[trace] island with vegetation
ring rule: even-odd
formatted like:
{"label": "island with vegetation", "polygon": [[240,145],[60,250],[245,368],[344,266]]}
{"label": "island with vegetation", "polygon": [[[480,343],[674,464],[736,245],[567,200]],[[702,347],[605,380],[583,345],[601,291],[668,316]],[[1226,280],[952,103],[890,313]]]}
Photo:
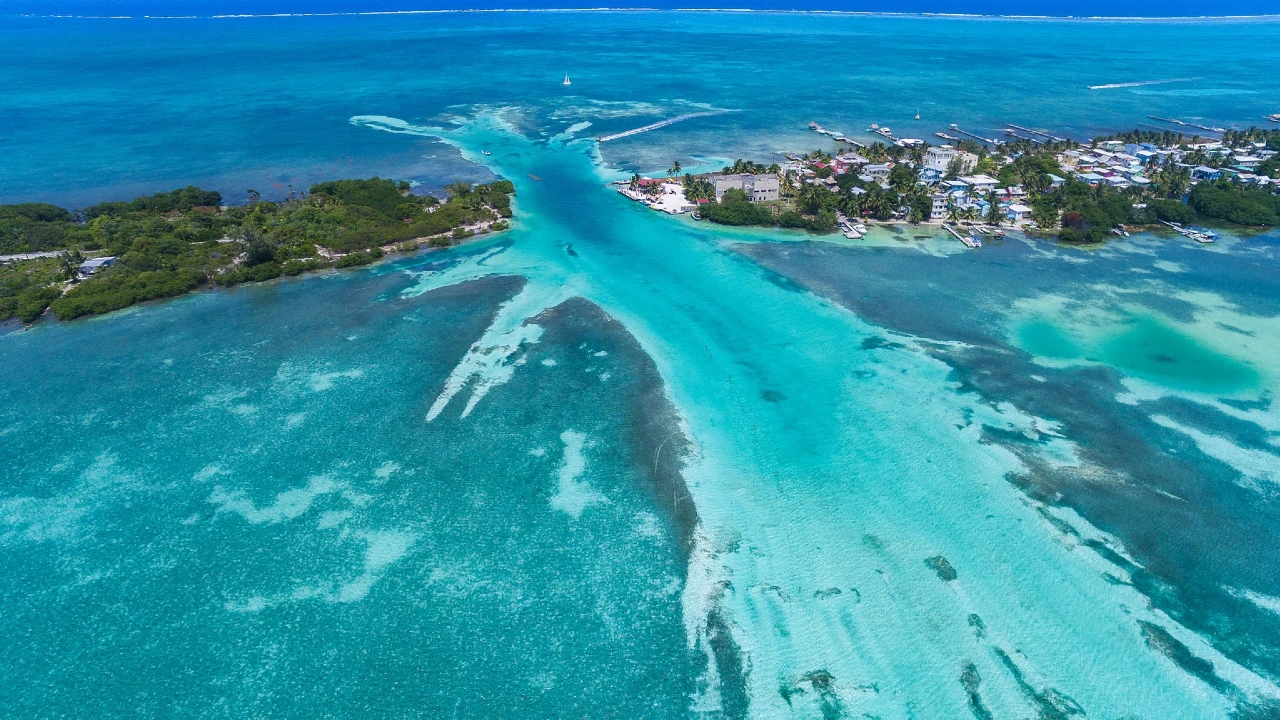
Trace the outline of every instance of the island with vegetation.
{"label": "island with vegetation", "polygon": [[[1135,130],[1082,143],[1067,139],[1035,140],[1025,137],[984,142],[947,137],[947,145],[909,139],[861,144],[838,135],[835,150],[786,155],[788,163],[768,166],[742,159],[716,173],[678,176],[678,161],[663,179],[634,176],[619,190],[666,212],[689,211],[697,218],[724,225],[798,228],[821,234],[850,227],[854,221],[973,224],[993,231],[1005,225],[1075,244],[1099,243],[1130,228],[1182,226],[1200,222],[1257,228],[1280,226],[1280,130],[1253,129],[1224,131],[1222,139],[1207,139],[1166,131]],[[728,176],[777,178],[777,197],[715,187]]]}
{"label": "island with vegetation", "polygon": [[323,270],[368,264],[391,252],[409,252],[424,247],[448,247],[475,235],[507,229],[515,186],[505,179],[477,186],[458,181],[446,187],[447,199],[410,193],[410,183],[376,178],[322,182],[282,201],[266,201],[250,189],[246,205],[225,206],[219,193],[188,187],[124,202],[106,202],[73,212],[47,203],[0,205],[0,321],[12,318],[31,324],[49,309],[61,320],[109,312],[147,300],[180,295],[207,285],[228,286]]}

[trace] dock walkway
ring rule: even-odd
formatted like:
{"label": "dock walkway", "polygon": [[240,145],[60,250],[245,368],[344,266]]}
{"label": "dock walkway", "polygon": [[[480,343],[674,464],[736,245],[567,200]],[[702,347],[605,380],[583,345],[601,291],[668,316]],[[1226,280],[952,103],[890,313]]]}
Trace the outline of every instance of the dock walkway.
{"label": "dock walkway", "polygon": [[606,142],[662,128],[686,120],[701,117],[707,117],[722,114],[726,111],[709,111],[703,112],[689,113],[667,119],[647,125],[618,133],[597,137],[597,142]]}
{"label": "dock walkway", "polygon": [[982,246],[981,241],[971,234],[966,236],[959,233],[954,227],[949,224],[944,223],[942,227],[968,247],[972,249],[976,249]]}

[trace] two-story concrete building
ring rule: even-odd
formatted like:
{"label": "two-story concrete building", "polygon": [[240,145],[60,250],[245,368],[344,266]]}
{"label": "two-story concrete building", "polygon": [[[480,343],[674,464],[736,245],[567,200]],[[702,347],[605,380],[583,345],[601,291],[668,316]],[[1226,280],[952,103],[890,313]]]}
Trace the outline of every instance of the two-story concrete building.
{"label": "two-story concrete building", "polygon": [[710,179],[714,187],[716,200],[720,201],[725,191],[731,189],[743,190],[752,202],[778,201],[780,188],[779,178],[773,174],[752,175],[753,174],[712,175]]}

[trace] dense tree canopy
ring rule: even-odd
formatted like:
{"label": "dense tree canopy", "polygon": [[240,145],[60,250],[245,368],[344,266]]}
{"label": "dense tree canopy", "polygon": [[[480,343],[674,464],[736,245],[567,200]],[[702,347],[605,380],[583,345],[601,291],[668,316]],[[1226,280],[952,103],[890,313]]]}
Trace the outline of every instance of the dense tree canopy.
{"label": "dense tree canopy", "polygon": [[500,229],[511,214],[512,182],[501,180],[483,186],[457,183],[448,187],[450,196],[444,203],[434,197],[411,195],[408,183],[376,178],[318,183],[306,194],[280,202],[255,202],[250,205],[222,208],[219,193],[188,187],[123,202],[102,203],[75,213],[47,204],[0,205],[0,254],[61,249],[69,254],[94,251],[119,258],[117,262],[62,292],[60,283],[73,278],[79,262],[23,262],[0,271],[0,319],[17,316],[29,323],[49,305],[60,318],[111,311],[140,301],[181,294],[207,282],[227,285],[268,279],[327,267],[365,264],[381,256],[380,246],[429,237],[431,245],[448,245],[469,234],[465,227],[489,224]]}

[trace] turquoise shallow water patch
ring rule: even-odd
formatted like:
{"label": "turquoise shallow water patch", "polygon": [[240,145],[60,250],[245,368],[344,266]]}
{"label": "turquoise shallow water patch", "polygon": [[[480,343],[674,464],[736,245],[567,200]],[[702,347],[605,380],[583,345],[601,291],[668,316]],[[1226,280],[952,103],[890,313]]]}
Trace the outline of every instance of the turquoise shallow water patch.
{"label": "turquoise shallow water patch", "polygon": [[1177,389],[1203,393],[1232,393],[1255,389],[1259,380],[1259,373],[1246,363],[1213,350],[1151,317],[1138,317],[1128,329],[1105,342],[1100,347],[1101,359],[1123,371],[1146,380]]}
{"label": "turquoise shallow water patch", "polygon": [[1061,320],[1035,319],[1018,324],[1012,334],[1016,344],[1034,356],[1057,362],[1081,361],[1108,365],[1125,374],[1174,390],[1208,394],[1229,394],[1257,390],[1261,378],[1259,372],[1246,362],[1219,352],[1152,316],[1136,316],[1120,323],[1082,327],[1076,324],[1060,324]]}
{"label": "turquoise shallow water patch", "polygon": [[1077,359],[1081,357],[1080,349],[1068,336],[1052,323],[1045,321],[1032,321],[1019,326],[1016,332],[1017,340],[1022,347],[1034,355],[1055,359]]}

